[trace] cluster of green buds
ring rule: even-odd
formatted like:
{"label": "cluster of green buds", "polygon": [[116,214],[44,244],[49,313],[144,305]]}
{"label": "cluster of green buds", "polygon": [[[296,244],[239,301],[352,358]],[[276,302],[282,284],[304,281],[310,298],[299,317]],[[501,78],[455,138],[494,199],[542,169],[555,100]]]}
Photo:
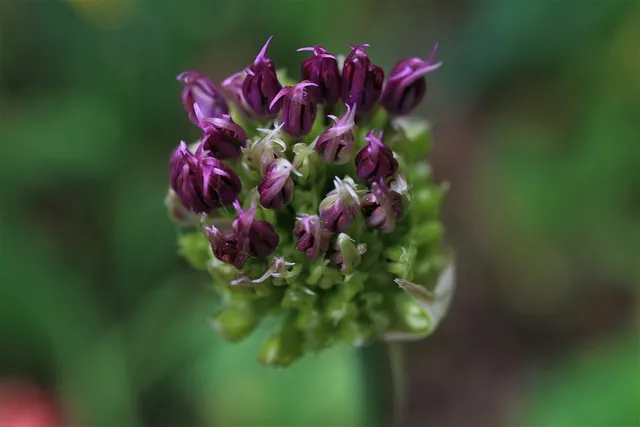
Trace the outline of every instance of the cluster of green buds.
{"label": "cluster of green buds", "polygon": [[183,85],[182,101],[190,119],[202,132],[202,137],[191,145],[181,142],[170,158],[170,188],[165,202],[171,217],[179,227],[178,250],[194,268],[208,272],[221,303],[213,315],[213,327],[231,342],[245,338],[262,323],[273,330],[257,356],[264,365],[285,367],[309,351],[316,352],[340,342],[355,348],[377,340],[417,339],[431,334],[445,314],[452,297],[454,284],[451,252],[444,246],[440,209],[446,188],[433,182],[427,160],[430,145],[429,124],[408,115],[426,95],[426,74],[442,65],[433,61],[436,48],[427,60],[411,58],[398,62],[385,82],[384,70],[371,62],[364,45],[353,46],[347,57],[336,57],[320,46],[299,49],[312,52],[301,64],[302,81],[297,83],[276,68],[273,60],[265,56],[270,38],[249,67],[223,81],[219,90],[203,73],[189,71],[177,77]]}

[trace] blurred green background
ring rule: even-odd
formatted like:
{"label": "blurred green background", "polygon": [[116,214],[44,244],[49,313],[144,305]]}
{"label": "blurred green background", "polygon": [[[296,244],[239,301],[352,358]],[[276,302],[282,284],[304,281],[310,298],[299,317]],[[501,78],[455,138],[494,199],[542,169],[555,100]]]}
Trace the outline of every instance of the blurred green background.
{"label": "blurred green background", "polygon": [[167,156],[179,140],[197,137],[182,108],[177,74],[186,69],[202,69],[217,81],[246,66],[269,35],[276,34],[269,54],[299,78],[300,47],[321,43],[334,53],[346,53],[345,43],[371,43],[370,56],[387,70],[405,56],[426,56],[437,40],[444,67],[429,77],[429,95],[418,113],[434,122],[435,149],[431,160],[438,179],[452,183],[445,210],[449,241],[458,253],[459,285],[449,317],[432,339],[406,345],[408,387],[406,426],[632,427],[640,425],[640,353],[637,305],[640,277],[640,5],[637,1],[519,0],[343,0],[190,0],[4,0],[0,5],[0,385],[22,380],[35,384],[62,405],[75,426],[371,426],[388,405],[371,404],[371,389],[383,385],[388,368],[382,362],[363,370],[361,353],[340,347],[306,359],[286,371],[264,370],[254,359],[260,335],[240,344],[223,343],[206,323],[214,302],[205,280],[176,255],[175,232],[162,203],[167,188]]}

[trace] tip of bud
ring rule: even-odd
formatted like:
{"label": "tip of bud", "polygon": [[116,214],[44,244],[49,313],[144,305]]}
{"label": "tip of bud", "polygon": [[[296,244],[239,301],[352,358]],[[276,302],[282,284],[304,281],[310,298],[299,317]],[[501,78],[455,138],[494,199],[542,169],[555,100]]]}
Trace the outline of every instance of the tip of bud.
{"label": "tip of bud", "polygon": [[200,76],[200,73],[196,71],[184,71],[178,75],[176,79],[180,82],[184,84],[188,84],[192,82]]}
{"label": "tip of bud", "polygon": [[260,51],[256,57],[253,64],[261,62],[265,57],[268,47],[274,36],[272,34],[265,43]]}

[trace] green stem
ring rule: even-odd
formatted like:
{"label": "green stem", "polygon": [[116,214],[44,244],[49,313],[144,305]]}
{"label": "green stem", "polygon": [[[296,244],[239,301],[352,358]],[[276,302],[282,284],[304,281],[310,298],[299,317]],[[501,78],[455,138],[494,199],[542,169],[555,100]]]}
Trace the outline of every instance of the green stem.
{"label": "green stem", "polygon": [[365,410],[364,425],[368,427],[403,427],[406,385],[404,371],[404,357],[402,344],[398,342],[391,342],[387,344],[379,343],[360,349],[363,387],[365,403]]}
{"label": "green stem", "polygon": [[393,385],[394,403],[394,420],[393,425],[396,427],[400,427],[403,425],[406,400],[406,379],[404,365],[404,348],[401,342],[397,341],[389,342],[387,346],[392,385]]}

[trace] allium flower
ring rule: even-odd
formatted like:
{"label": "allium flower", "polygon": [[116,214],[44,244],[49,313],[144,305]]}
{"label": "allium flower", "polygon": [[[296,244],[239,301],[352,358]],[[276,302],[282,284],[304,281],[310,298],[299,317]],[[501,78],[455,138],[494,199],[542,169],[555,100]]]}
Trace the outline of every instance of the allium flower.
{"label": "allium flower", "polygon": [[346,104],[346,114],[340,119],[334,116],[328,116],[336,123],[321,134],[315,148],[318,153],[324,160],[327,164],[344,164],[350,160],[355,147],[355,109]]}
{"label": "allium flower", "polygon": [[222,91],[227,98],[236,106],[240,114],[244,117],[252,120],[259,119],[259,115],[255,113],[248,103],[244,96],[242,88],[243,87],[243,83],[247,75],[247,71],[243,70],[233,74],[221,82],[221,87]]}
{"label": "allium flower", "polygon": [[326,198],[320,203],[319,210],[324,229],[331,232],[338,233],[346,231],[357,216],[360,210],[360,204],[359,197],[356,185],[351,178],[347,177],[343,180],[339,178],[335,177],[334,182],[335,189],[328,193]]}
{"label": "allium flower", "polygon": [[385,233],[389,233],[393,231],[397,220],[401,219],[404,214],[404,210],[402,202],[402,197],[399,193],[388,188],[382,179],[378,182],[371,183],[371,193],[366,194],[361,201],[361,206],[362,212],[365,218],[365,222],[368,227],[377,228]]}
{"label": "allium flower", "polygon": [[[336,59],[320,46],[301,49],[313,52],[302,64],[303,82],[291,82],[283,71],[277,74],[272,60],[264,56],[270,39],[246,72],[236,73],[222,83],[223,94],[232,105],[231,111],[209,115],[198,101],[192,109],[205,136],[190,148],[183,141],[170,157],[170,189],[165,202],[172,218],[180,225],[179,252],[194,268],[212,275],[215,290],[221,294],[219,310],[213,315],[212,326],[225,338],[234,342],[248,336],[267,315],[279,318],[279,328],[264,342],[257,359],[266,366],[287,366],[307,352],[316,352],[340,342],[355,347],[377,340],[413,339],[430,335],[446,313],[454,289],[450,252],[443,242],[444,229],[438,214],[447,186],[433,183],[425,157],[431,145],[426,122],[414,117],[395,117],[415,106],[421,97],[425,66],[408,59],[392,73],[379,106],[385,72],[368,59],[364,44],[352,48],[340,75]],[[385,145],[382,133],[373,128],[385,129]],[[278,76],[287,83],[282,89]],[[348,176],[359,177],[358,184]],[[391,114],[380,112],[385,107]]]}
{"label": "allium flower", "polygon": [[246,76],[243,82],[242,89],[244,98],[249,106],[254,112],[260,116],[271,117],[276,115],[280,108],[280,102],[273,103],[274,99],[282,87],[278,79],[274,62],[269,58],[265,56],[267,48],[273,37],[273,36],[268,39],[250,67],[246,71]]}
{"label": "allium flower", "polygon": [[199,107],[205,117],[213,117],[222,114],[228,113],[228,104],[208,77],[201,73],[196,71],[187,71],[180,74],[177,78],[184,86],[182,97],[182,101],[191,121],[198,126],[199,121],[194,110],[194,104]]}
{"label": "allium flower", "polygon": [[316,101],[309,90],[312,87],[316,87],[317,85],[308,81],[304,81],[296,85],[284,87],[276,96],[270,105],[273,106],[282,101],[282,112],[281,119],[283,124],[283,128],[289,135],[297,137],[304,136],[310,132],[317,114],[317,106]]}
{"label": "allium flower", "polygon": [[382,142],[383,133],[381,130],[376,137],[374,129],[364,138],[368,143],[356,156],[355,161],[357,170],[357,174],[360,179],[368,183],[375,181],[381,178],[386,178],[395,174],[398,168],[398,163],[394,156],[393,152],[390,147],[386,145]]}
{"label": "allium flower", "polygon": [[341,88],[343,101],[355,108],[357,104],[357,112],[367,112],[371,110],[377,102],[382,91],[384,79],[384,71],[379,67],[373,64],[366,53],[366,48],[369,44],[360,44],[362,45],[352,46],[352,50],[345,60],[343,67]]}
{"label": "allium flower", "polygon": [[199,119],[199,125],[204,132],[204,135],[202,139],[203,149],[209,151],[211,155],[219,159],[227,159],[236,158],[241,155],[241,148],[246,147],[247,136],[244,130],[232,120],[231,116],[227,114],[221,114],[215,117],[204,117],[199,109],[200,108],[196,108],[196,113]]}
{"label": "allium flower", "polygon": [[237,233],[233,232],[228,232],[222,231],[212,224],[203,228],[205,234],[211,244],[213,255],[222,262],[233,265],[240,270],[249,257],[249,253],[241,251]]}
{"label": "allium flower", "polygon": [[313,55],[302,62],[301,70],[303,79],[315,83],[317,87],[310,87],[309,90],[313,95],[317,102],[322,104],[326,107],[331,108],[337,103],[341,94],[341,77],[336,58],[332,55],[322,46],[317,45],[313,47],[307,47],[298,49],[298,51],[312,51]]}
{"label": "allium flower", "polygon": [[331,249],[329,258],[332,264],[345,274],[351,274],[354,270],[361,262],[362,256],[366,251],[366,244],[356,244],[354,240],[348,235],[344,233],[340,233],[335,240]]}
{"label": "allium flower", "polygon": [[264,177],[258,186],[258,190],[260,197],[260,203],[263,207],[276,210],[292,202],[293,194],[293,182],[291,178],[291,173],[293,170],[293,165],[287,160],[283,158],[273,160],[267,168],[266,173]]}
{"label": "allium flower", "polygon": [[264,137],[254,137],[250,142],[248,147],[242,150],[244,154],[243,159],[243,167],[248,173],[254,175],[258,173],[263,176],[266,174],[268,168],[272,161],[283,156],[287,150],[287,146],[280,136],[280,131],[283,127],[283,123],[273,129],[267,129],[257,128],[256,130],[263,133]]}
{"label": "allium flower", "polygon": [[234,206],[239,215],[234,219],[232,227],[237,239],[239,249],[243,252],[255,257],[262,258],[269,256],[278,245],[279,241],[279,237],[271,224],[266,221],[255,221],[256,207],[254,204],[249,210],[245,211],[241,208],[239,201],[235,200]]}
{"label": "allium flower", "polygon": [[181,142],[171,155],[170,164],[170,178],[171,186],[185,207],[193,212],[200,213],[208,213],[215,209],[229,205],[237,198],[242,186],[240,179],[232,169],[216,158],[209,157],[201,144],[195,154],[191,153],[184,142]]}
{"label": "allium flower", "polygon": [[394,67],[384,88],[381,101],[386,110],[393,114],[400,115],[405,115],[409,113],[421,102],[425,95],[427,87],[425,75],[439,68],[443,64],[440,62],[433,64],[433,62],[438,46],[436,43],[432,52],[426,61],[416,57],[405,59],[397,63]]}
{"label": "allium flower", "polygon": [[314,260],[326,253],[332,233],[325,231],[322,226],[320,218],[316,215],[306,215],[297,219],[296,225],[293,231],[294,236],[297,238],[296,249],[300,252],[304,253],[309,259]]}

